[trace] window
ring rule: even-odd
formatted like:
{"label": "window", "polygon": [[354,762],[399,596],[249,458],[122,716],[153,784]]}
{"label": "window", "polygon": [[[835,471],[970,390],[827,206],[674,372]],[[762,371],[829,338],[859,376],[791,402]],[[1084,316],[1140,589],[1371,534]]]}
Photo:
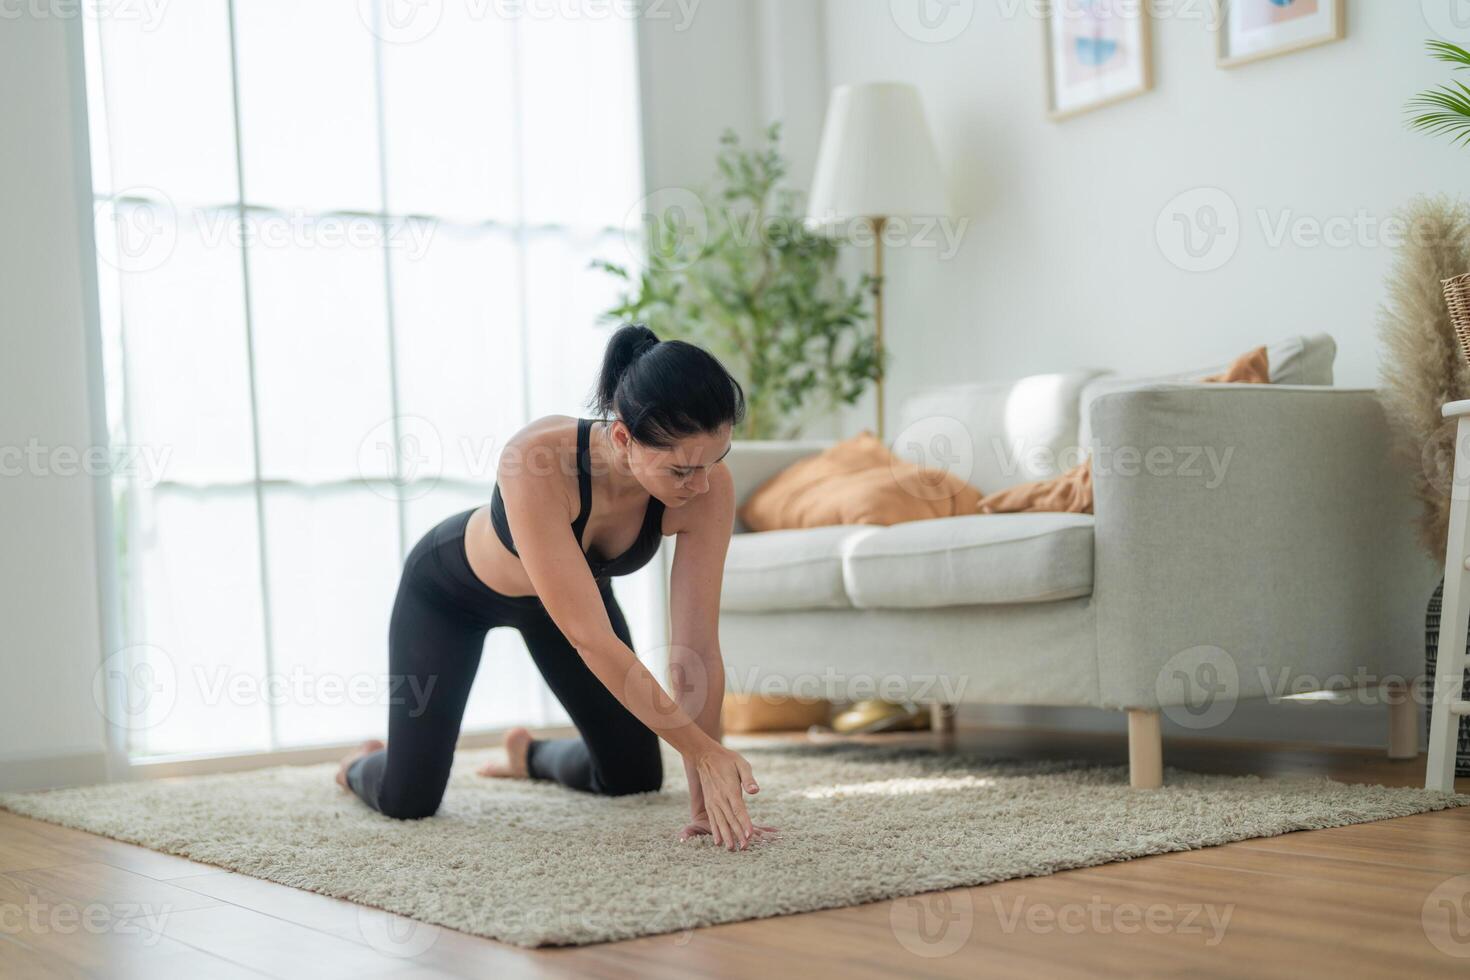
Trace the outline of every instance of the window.
{"label": "window", "polygon": [[[596,318],[615,299],[615,283],[588,265],[595,256],[628,261],[624,217],[642,195],[634,22],[613,8],[490,5],[193,0],[144,15],[88,18],[87,61],[108,415],[112,439],[134,462],[113,478],[125,638],[120,677],[152,691],[124,721],[133,757],[270,750],[385,734],[388,619],[404,556],[421,534],[449,514],[487,501],[501,445],[523,423],[545,414],[583,415],[609,329]],[[492,630],[465,729],[565,722],[514,631]],[[661,561],[617,584],[639,646],[663,644]]]}

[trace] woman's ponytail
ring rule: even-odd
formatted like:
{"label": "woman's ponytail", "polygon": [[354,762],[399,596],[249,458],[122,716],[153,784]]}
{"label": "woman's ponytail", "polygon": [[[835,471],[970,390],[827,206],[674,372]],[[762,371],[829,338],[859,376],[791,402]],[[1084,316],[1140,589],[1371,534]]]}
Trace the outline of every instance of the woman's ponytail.
{"label": "woman's ponytail", "polygon": [[620,418],[638,442],[657,448],[667,448],[680,438],[697,433],[717,431],[722,424],[738,424],[745,415],[743,389],[712,354],[695,345],[679,340],[662,341],[643,323],[625,323],[609,339],[591,405],[598,416],[604,419]]}

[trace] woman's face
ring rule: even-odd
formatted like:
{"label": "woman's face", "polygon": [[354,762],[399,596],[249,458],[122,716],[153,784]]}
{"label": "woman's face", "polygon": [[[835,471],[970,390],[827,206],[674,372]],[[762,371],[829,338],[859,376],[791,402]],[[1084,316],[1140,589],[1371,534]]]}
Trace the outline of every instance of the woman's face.
{"label": "woman's face", "polygon": [[647,491],[669,506],[683,506],[710,489],[710,469],[724,458],[731,448],[731,427],[727,422],[714,434],[702,433],[685,437],[667,449],[652,448],[632,440],[628,431],[621,421],[613,421],[611,436],[621,455],[625,453],[633,474]]}

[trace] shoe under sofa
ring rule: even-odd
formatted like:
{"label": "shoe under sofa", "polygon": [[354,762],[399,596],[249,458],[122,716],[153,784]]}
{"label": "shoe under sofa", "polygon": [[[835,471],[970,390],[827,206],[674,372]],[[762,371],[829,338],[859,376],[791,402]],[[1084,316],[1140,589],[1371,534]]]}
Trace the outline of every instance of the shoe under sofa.
{"label": "shoe under sofa", "polygon": [[[1397,684],[1421,675],[1424,603],[1440,570],[1416,545],[1412,524],[1417,508],[1408,474],[1391,460],[1388,423],[1372,389],[1332,387],[1335,342],[1321,333],[1268,344],[1271,384],[1208,383],[1192,380],[1222,371],[1225,364],[1149,375],[1084,370],[928,388],[903,402],[891,450],[903,459],[944,466],[986,493],[1058,474],[1091,454],[1095,512],[960,515],[881,526],[867,523],[751,532],[739,520],[729,548],[721,600],[721,642],[730,692],[853,700],[876,696],[921,703],[1088,707],[1126,713],[1132,786],[1162,785],[1162,711],[1200,731],[1237,701],[1263,698],[1281,691],[1340,690],[1347,684]],[[833,444],[834,439],[736,441],[727,458],[739,502],[782,469]],[[1388,730],[1404,733],[1388,750],[1398,757],[1417,753],[1413,719],[1394,718]],[[1391,713],[1415,711],[1411,700],[1388,698]]]}

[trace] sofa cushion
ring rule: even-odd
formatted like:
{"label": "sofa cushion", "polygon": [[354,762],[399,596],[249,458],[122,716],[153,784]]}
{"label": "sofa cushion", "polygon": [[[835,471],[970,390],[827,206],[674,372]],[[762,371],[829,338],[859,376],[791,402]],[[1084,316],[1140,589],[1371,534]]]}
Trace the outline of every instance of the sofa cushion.
{"label": "sofa cushion", "polygon": [[945,467],[985,493],[1060,474],[1079,460],[1063,456],[1066,449],[1076,445],[1079,397],[1084,385],[1104,372],[1097,370],[1083,370],[1066,373],[1037,375],[1010,381],[948,385],[923,390],[905,400],[901,408],[899,430],[890,447],[897,456],[921,465]]}
{"label": "sofa cushion", "polygon": [[[1332,386],[1336,344],[1330,335],[1323,333],[1307,336],[1294,336],[1266,345],[1270,384]],[[1079,423],[1077,445],[1088,448],[1091,441],[1090,407],[1093,401],[1102,394],[1157,382],[1197,380],[1229,370],[1229,361],[1192,369],[1145,375],[1125,375],[1111,374],[1091,380],[1083,387],[1079,401]]]}
{"label": "sofa cushion", "polygon": [[[877,525],[831,525],[817,527],[732,534],[726,560],[720,604],[724,611],[766,611],[820,608],[851,608],[844,585],[843,559],[847,546],[883,528]],[[939,520],[960,520],[952,517]]]}
{"label": "sofa cushion", "polygon": [[1023,513],[963,516],[917,521],[881,528],[845,543],[844,578],[848,600],[857,608],[927,608],[953,605],[1035,603],[1086,595],[1092,591],[1094,519],[1090,514],[1056,513]]}

